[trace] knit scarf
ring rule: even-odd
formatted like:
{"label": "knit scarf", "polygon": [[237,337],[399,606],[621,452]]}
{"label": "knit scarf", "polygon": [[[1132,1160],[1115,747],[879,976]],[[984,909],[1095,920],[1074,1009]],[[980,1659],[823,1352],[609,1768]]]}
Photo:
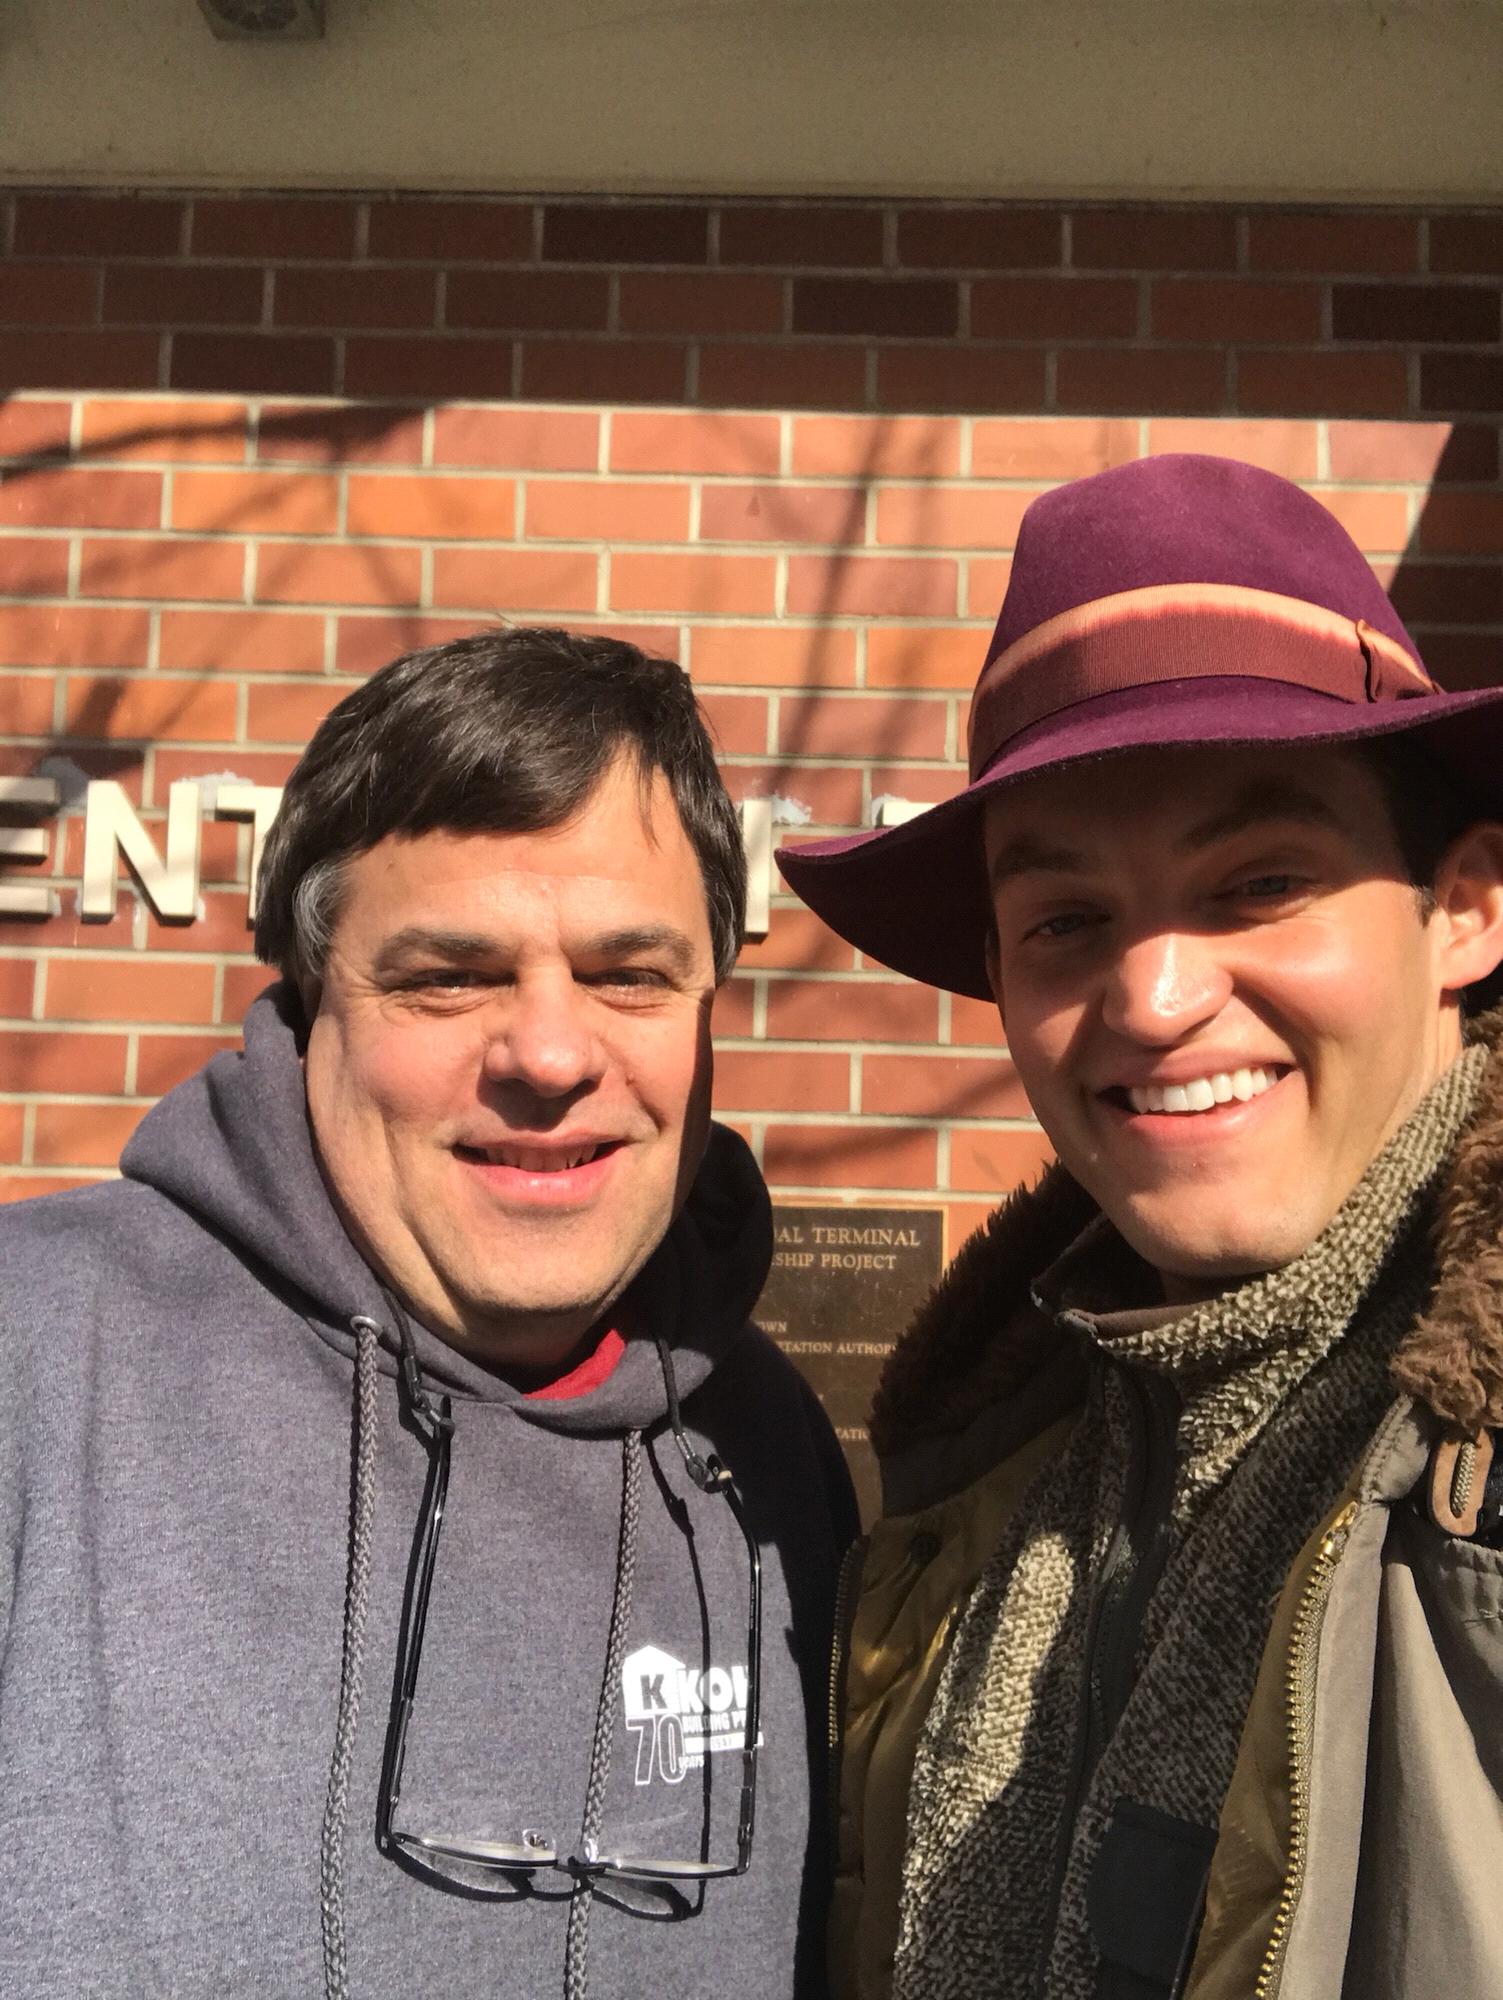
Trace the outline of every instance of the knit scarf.
{"label": "knit scarf", "polygon": [[[1093,1311],[1120,1292],[1133,1255],[1104,1221],[1095,1221],[1054,1269],[1055,1300],[1092,1350],[1088,1403],[1064,1451],[1037,1478],[957,1618],[950,1654],[918,1746],[912,1785],[892,2000],[1092,2000],[1098,1963],[1086,1915],[1086,1885],[1114,1805],[1123,1797],[1213,1829],[1229,1782],[1274,1604],[1301,1545],[1331,1506],[1392,1398],[1389,1363],[1431,1290],[1427,1193],[1476,1103],[1488,1052],[1466,1050],[1383,1150],[1320,1237],[1294,1263],[1186,1311]],[[1141,1619],[1128,1698],[1071,1813],[1070,1773],[1081,1726],[1090,1584],[1106,1562],[1125,1509],[1130,1372],[1154,1379],[1174,1414],[1174,1478],[1164,1566]]]}

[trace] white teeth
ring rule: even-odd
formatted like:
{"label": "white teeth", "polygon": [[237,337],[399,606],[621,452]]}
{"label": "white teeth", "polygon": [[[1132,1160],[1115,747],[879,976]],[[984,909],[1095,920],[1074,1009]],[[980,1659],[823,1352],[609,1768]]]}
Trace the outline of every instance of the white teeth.
{"label": "white teeth", "polygon": [[1129,1087],[1127,1094],[1133,1112],[1179,1114],[1203,1112],[1233,1100],[1247,1101],[1266,1092],[1278,1079],[1278,1071],[1256,1067],[1216,1073],[1181,1084]]}
{"label": "white teeth", "polygon": [[534,1174],[565,1171],[581,1166],[594,1158],[597,1148],[591,1147],[561,1156],[535,1149],[508,1147],[491,1147],[485,1149],[485,1157],[491,1163]]}

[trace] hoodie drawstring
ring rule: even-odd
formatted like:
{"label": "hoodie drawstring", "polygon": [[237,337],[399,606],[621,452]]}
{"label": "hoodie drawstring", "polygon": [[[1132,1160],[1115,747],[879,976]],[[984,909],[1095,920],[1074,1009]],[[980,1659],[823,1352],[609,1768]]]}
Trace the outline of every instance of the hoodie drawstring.
{"label": "hoodie drawstring", "polygon": [[[605,1662],[595,1724],[578,1858],[588,1864],[596,1861],[614,1742],[615,1715],[620,1696],[621,1671],[628,1636],[638,1545],[642,1432],[633,1429],[623,1437],[622,1494],[616,1570]],[[569,1906],[565,1959],[565,2000],[587,2000],[589,1920],[595,1885],[592,1875],[577,1875]]]}
{"label": "hoodie drawstring", "polygon": [[[362,1314],[349,1322],[356,1340],[354,1425],[352,1443],[350,1528],[338,1711],[320,1843],[320,1904],[325,2000],[350,2000],[344,1916],[344,1878],[350,1778],[362,1696],[364,1643],[370,1596],[371,1559],[376,1500],[377,1354],[383,1328]],[[594,1728],[578,1859],[588,1867],[596,1861],[614,1747],[616,1706],[629,1630],[639,1543],[642,1431],[634,1428],[622,1438],[622,1489],[616,1566],[606,1652]],[[565,2000],[587,2000],[589,1927],[595,1884],[594,1874],[580,1870],[571,1893],[565,1941]],[[712,1476],[710,1465],[693,1452],[683,1428],[670,1352],[661,1338],[655,1342],[664,1377],[671,1430],[697,1484]],[[418,1372],[410,1334],[399,1311],[397,1317],[403,1364]]]}
{"label": "hoodie drawstring", "polygon": [[355,1384],[356,1398],[351,1475],[351,1521],[344,1612],[340,1686],[336,1730],[320,1841],[320,1906],[325,2000],[350,2000],[344,1921],[344,1871],[350,1776],[363,1688],[364,1637],[369,1603],[373,1529],[376,1499],[377,1351],[377,1323],[362,1316],[350,1322],[356,1338]]}

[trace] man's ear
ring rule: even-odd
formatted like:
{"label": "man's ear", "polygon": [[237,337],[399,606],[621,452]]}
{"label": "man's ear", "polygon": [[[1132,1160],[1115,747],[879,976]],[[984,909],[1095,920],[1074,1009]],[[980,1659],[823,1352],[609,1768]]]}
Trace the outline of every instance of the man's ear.
{"label": "man's ear", "polygon": [[1444,991],[1457,992],[1493,973],[1503,961],[1503,824],[1483,820],[1472,825],[1449,846],[1437,870],[1434,890],[1435,912],[1431,921],[1440,928],[1440,965]]}

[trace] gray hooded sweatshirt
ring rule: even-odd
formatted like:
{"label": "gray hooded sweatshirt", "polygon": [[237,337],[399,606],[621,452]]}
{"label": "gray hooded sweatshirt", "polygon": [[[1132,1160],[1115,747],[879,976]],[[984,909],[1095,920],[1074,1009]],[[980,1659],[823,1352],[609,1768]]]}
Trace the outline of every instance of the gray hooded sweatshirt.
{"label": "gray hooded sweatshirt", "polygon": [[[686,1207],[632,1289],[637,1324],[667,1340],[689,1446],[731,1467],[764,1565],[760,1756],[750,1870],[680,1894],[603,1886],[586,1899],[553,1870],[498,1901],[433,1886],[377,1850],[374,1831],[384,1741],[429,1453],[402,1406],[394,1309],[330,1207],[311,1146],[292,1003],[276,988],[251,1010],[244,1054],[222,1055],[153,1110],[126,1152],[122,1181],[0,1211],[0,1995],[32,1997],[350,1995],[356,2000],[772,1996],[819,1992],[825,1895],[824,1690],[837,1561],[854,1525],[848,1481],[829,1427],[801,1379],[748,1318],[771,1256],[767,1195],[741,1141],[717,1128]],[[396,1822],[412,1830],[519,1841],[525,1828],[576,1855],[590,1810],[604,1852],[717,1861],[735,1859],[747,1666],[749,1555],[725,1499],[695,1487],[668,1421],[665,1365],[653,1338],[632,1338],[606,1382],[574,1400],[529,1400],[413,1327],[422,1382],[452,1400],[452,1465]]]}

